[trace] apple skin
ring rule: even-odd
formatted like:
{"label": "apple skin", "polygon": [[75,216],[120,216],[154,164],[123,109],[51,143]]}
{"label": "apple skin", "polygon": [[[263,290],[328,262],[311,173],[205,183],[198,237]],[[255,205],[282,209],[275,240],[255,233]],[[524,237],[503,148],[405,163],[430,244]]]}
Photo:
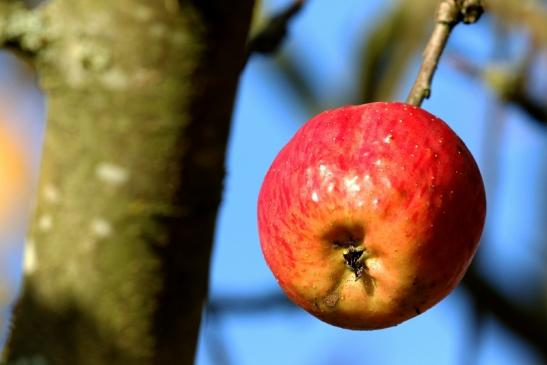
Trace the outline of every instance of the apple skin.
{"label": "apple skin", "polygon": [[483,183],[477,164],[460,138],[441,120],[421,108],[401,103],[380,102],[340,108],[323,112],[304,124],[276,157],[265,177],[258,198],[258,223],[262,251],[269,266],[280,285],[290,299],[321,320],[340,327],[352,329],[378,329],[396,325],[427,310],[450,293],[461,280],[477,249],[485,218],[486,201]]}

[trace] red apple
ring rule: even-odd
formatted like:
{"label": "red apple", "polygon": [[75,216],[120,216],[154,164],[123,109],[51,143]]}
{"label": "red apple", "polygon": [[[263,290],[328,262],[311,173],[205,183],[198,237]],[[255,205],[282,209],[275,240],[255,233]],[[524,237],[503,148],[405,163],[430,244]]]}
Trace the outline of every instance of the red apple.
{"label": "red apple", "polygon": [[480,172],[472,156],[460,138],[441,120],[424,110],[410,105],[386,102],[343,107],[323,112],[306,123],[280,152],[267,173],[260,191],[258,203],[258,220],[261,245],[266,261],[283,289],[290,299],[320,319],[336,326],[353,329],[377,329],[396,325],[423,312],[441,300],[459,283],[476,251],[485,219],[485,192]]}

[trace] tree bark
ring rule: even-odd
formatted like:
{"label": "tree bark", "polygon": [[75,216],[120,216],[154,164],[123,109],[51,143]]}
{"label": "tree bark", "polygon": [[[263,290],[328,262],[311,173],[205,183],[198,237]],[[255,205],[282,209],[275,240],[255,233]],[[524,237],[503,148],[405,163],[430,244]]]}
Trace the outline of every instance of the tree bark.
{"label": "tree bark", "polygon": [[[3,357],[6,364],[192,364],[203,305],[206,297],[210,251],[217,209],[221,195],[225,149],[236,85],[244,60],[244,48],[254,1],[224,2],[220,0],[201,1],[151,0],[125,1],[99,0],[50,0],[46,6],[18,13],[25,19],[31,19],[23,29],[0,36],[4,43],[17,44],[34,57],[47,102],[48,118],[35,215],[26,245],[24,286],[15,311],[11,334]],[[2,32],[14,22],[9,18]]]}

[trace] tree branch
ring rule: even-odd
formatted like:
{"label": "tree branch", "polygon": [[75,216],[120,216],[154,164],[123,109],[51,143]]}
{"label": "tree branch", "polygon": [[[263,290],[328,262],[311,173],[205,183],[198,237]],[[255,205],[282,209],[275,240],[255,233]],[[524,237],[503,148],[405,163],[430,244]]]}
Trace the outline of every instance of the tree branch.
{"label": "tree branch", "polygon": [[537,312],[508,300],[483,279],[475,270],[470,269],[463,279],[465,287],[469,290],[477,304],[491,313],[504,325],[522,338],[529,344],[545,359],[547,359],[547,333],[545,330],[547,327],[547,318],[539,312]]}
{"label": "tree branch", "polygon": [[[478,274],[472,267],[463,279],[463,285],[471,294],[475,305],[481,314],[490,313],[501,323],[532,346],[543,358],[547,359],[547,349],[545,345],[547,341],[547,333],[545,329],[547,325],[547,317],[539,312],[527,307],[516,304],[506,298]],[[206,306],[206,313],[214,317],[228,313],[244,315],[259,314],[270,311],[277,310],[295,311],[299,309],[281,292],[273,292],[254,297],[230,296],[212,298]]]}
{"label": "tree branch", "polygon": [[[46,32],[55,36],[44,53],[40,52],[37,69],[48,106],[48,117],[34,217],[27,240],[24,280],[19,299],[14,311],[12,330],[0,364],[46,363],[51,364],[192,364],[207,288],[211,246],[224,175],[225,151],[238,79],[242,66],[254,0],[232,2],[196,0],[164,3],[153,0],[142,0],[133,6],[124,6],[112,0],[52,0],[40,8]],[[3,12],[1,30],[16,22]],[[39,29],[30,19],[21,29]],[[0,5],[9,10],[5,0]]]}
{"label": "tree branch", "polygon": [[547,125],[547,106],[542,104],[535,100],[529,95],[526,93],[519,92],[521,93],[510,93],[506,95],[505,100],[517,106],[523,110],[531,117],[536,121],[542,125]]}
{"label": "tree branch", "polygon": [[535,121],[543,126],[547,125],[547,106],[534,98],[526,89],[526,84],[524,74],[527,70],[524,68],[520,67],[521,71],[519,72],[499,70],[494,67],[491,69],[483,69],[461,56],[456,54],[452,54],[449,59],[455,68],[471,78],[484,80],[502,101],[516,106],[526,113]]}
{"label": "tree branch", "polygon": [[237,296],[224,296],[213,298],[206,304],[206,313],[213,316],[221,315],[225,313],[235,313],[247,315],[252,314],[259,314],[277,309],[290,310],[300,309],[292,302],[282,292],[276,291],[275,292],[267,293],[260,296],[249,297]]}
{"label": "tree branch", "polygon": [[288,23],[300,12],[306,0],[295,0],[290,6],[273,16],[261,30],[255,35],[250,40],[247,47],[247,59],[254,53],[259,54],[271,54],[277,51],[287,34]]}
{"label": "tree branch", "polygon": [[423,55],[423,61],[416,79],[407,99],[407,103],[418,106],[421,105],[424,99],[429,98],[431,91],[431,82],[441,56],[453,27],[461,21],[467,24],[475,23],[481,16],[483,9],[481,0],[442,0],[438,8],[436,18],[436,24],[427,45]]}

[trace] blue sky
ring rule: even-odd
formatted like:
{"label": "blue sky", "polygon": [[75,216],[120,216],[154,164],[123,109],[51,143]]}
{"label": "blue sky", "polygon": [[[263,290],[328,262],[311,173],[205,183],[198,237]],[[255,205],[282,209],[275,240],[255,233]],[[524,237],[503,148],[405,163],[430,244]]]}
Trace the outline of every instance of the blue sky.
{"label": "blue sky", "polygon": [[[474,337],[471,306],[466,293],[458,288],[453,294],[429,311],[397,327],[379,331],[359,332],[340,329],[324,324],[301,310],[278,309],[250,314],[228,313],[215,321],[205,319],[196,360],[198,365],[216,365],[214,351],[222,342],[233,365],[271,364],[376,364],[434,365],[467,364],[475,355],[479,365],[532,364],[540,363],[530,349],[502,327],[492,318],[486,317],[480,340]],[[547,200],[545,189],[547,152],[547,133],[514,108],[505,108],[503,118],[494,119],[492,111],[495,97],[478,82],[459,73],[446,62],[442,62],[434,81],[432,98],[422,106],[445,120],[462,138],[476,157],[484,176],[488,197],[488,216],[484,242],[480,249],[478,258],[482,272],[505,294],[524,299],[537,288],[537,277],[545,274],[545,233],[543,225]],[[261,255],[256,226],[256,200],[262,179],[275,155],[303,122],[311,117],[276,71],[273,59],[256,56],[250,62],[243,75],[236,104],[228,154],[225,190],[216,232],[210,287],[210,297],[236,296],[249,297],[280,291]],[[327,0],[310,0],[304,10],[291,26],[290,37],[282,49],[296,54],[322,104],[328,107],[338,106],[350,98],[356,87],[355,81],[361,37],[374,25],[388,2],[349,0],[335,3]],[[43,100],[29,78],[17,78],[11,56],[0,55],[0,96],[18,123],[16,127],[27,140],[36,167],[44,111]],[[485,66],[490,59],[493,40],[490,20],[484,17],[478,25],[456,28],[447,49],[463,50],[477,64]],[[0,262],[4,281],[14,288],[19,279],[24,223],[17,231],[0,237],[7,245],[0,245]],[[398,99],[403,100],[415,74],[415,69],[402,84]],[[518,55],[523,43],[522,37],[516,36],[511,42],[510,53]],[[280,9],[290,1],[265,1],[266,11]],[[23,83],[23,91],[13,95],[15,82]],[[499,141],[499,149],[492,152],[492,139]],[[500,122],[505,126],[500,133],[495,133]]]}

